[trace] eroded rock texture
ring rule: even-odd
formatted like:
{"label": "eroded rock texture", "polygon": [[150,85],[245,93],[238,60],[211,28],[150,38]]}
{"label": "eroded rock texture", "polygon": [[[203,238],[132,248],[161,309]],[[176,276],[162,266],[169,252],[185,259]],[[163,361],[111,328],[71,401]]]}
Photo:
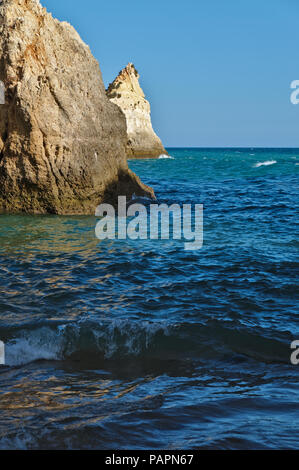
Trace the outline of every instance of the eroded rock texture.
{"label": "eroded rock texture", "polygon": [[5,85],[5,105],[0,105],[0,211],[12,212],[75,214],[92,214],[99,203],[104,201],[115,203],[118,195],[153,195],[153,191],[142,183],[128,168],[126,158],[126,122],[122,112],[107,98],[98,62],[93,57],[89,48],[69,24],[55,19],[41,6],[38,0],[1,0],[0,5],[0,79]]}
{"label": "eroded rock texture", "polygon": [[119,74],[112,84],[110,84],[107,90],[107,95],[112,102],[118,105],[120,109],[124,112],[127,122],[127,132],[128,136],[127,145],[127,152],[128,158],[156,158],[163,154],[168,154],[163,146],[161,141],[152,128],[150,104],[145,98],[144,93],[139,84],[139,75],[133,64],[129,63]]}

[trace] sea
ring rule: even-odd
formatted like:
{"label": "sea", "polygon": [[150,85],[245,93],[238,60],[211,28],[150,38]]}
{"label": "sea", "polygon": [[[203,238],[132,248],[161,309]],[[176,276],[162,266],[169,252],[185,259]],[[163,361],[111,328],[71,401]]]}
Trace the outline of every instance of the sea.
{"label": "sea", "polygon": [[157,159],[129,160],[129,167],[154,189],[159,204],[203,204],[203,247],[197,250],[185,250],[183,239],[100,240],[95,236],[96,216],[0,215],[0,339],[5,343],[5,365],[0,367],[0,449],[168,449],[298,449],[299,423],[299,357],[291,343],[299,339],[298,292],[298,192],[299,149],[187,148],[169,148],[168,154]]}

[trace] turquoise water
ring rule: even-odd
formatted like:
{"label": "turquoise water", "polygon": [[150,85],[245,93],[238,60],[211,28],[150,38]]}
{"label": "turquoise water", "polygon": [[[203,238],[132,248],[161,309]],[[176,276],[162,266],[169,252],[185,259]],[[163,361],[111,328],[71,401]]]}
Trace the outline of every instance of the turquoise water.
{"label": "turquoise water", "polygon": [[168,149],[172,159],[130,161],[130,166],[145,182],[154,187],[159,203],[204,204],[204,247],[198,251],[185,251],[182,240],[99,241],[95,236],[96,217],[24,216],[0,216],[0,337],[6,344],[6,367],[0,370],[0,448],[189,449],[297,448],[299,409],[299,366],[290,364],[291,342],[299,338],[296,278],[298,271],[298,176],[299,149]]}

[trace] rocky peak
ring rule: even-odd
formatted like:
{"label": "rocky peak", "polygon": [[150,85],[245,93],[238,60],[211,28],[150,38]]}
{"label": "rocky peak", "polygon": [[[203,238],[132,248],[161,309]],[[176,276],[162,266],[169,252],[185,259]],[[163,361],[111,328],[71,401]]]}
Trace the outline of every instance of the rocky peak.
{"label": "rocky peak", "polygon": [[152,126],[151,119],[151,111],[149,102],[145,98],[144,93],[139,83],[139,75],[133,63],[129,63],[119,74],[113,82],[108,86],[107,93],[108,98],[120,108],[126,116],[127,126],[127,154],[129,158],[156,158],[163,154],[168,154],[163,146],[161,141],[155,133]]}
{"label": "rocky peak", "polygon": [[124,93],[131,93],[142,98],[146,98],[145,97],[144,93],[140,86],[139,81],[140,76],[133,63],[129,63],[119,74],[112,84],[110,84],[108,88],[107,93],[110,99]]}

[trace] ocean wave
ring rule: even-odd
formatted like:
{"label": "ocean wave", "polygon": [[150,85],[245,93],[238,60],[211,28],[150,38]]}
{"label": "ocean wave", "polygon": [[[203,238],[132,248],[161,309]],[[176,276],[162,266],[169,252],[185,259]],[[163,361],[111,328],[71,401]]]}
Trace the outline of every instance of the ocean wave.
{"label": "ocean wave", "polygon": [[49,328],[42,328],[31,332],[20,332],[20,336],[9,342],[5,345],[6,361],[6,366],[10,367],[23,365],[40,360],[58,360],[63,359],[62,346],[59,335]]}
{"label": "ocean wave", "polygon": [[80,359],[80,354],[83,359],[93,358],[97,355],[107,359],[117,356],[139,355],[150,347],[155,336],[168,335],[168,326],[158,323],[140,322],[142,323],[131,322],[124,320],[117,320],[115,321],[99,323],[95,324],[91,322],[80,324],[67,324],[56,327],[42,327],[30,331],[24,330],[19,332],[17,337],[10,341],[6,345],[6,365],[10,367],[23,365],[40,360],[48,360],[59,361],[71,358]]}
{"label": "ocean wave", "polygon": [[96,323],[90,321],[74,324],[66,324],[54,327],[46,326],[31,330],[22,330],[16,333],[13,339],[6,342],[6,365],[10,367],[20,366],[33,362],[42,360],[53,361],[75,360],[91,364],[98,364],[104,360],[121,360],[130,357],[141,358],[154,357],[160,360],[167,359],[179,360],[188,357],[200,359],[213,356],[218,359],[223,355],[244,355],[263,362],[285,362],[289,360],[289,339],[285,337],[278,337],[275,331],[272,338],[262,330],[258,332],[239,326],[234,328],[230,325],[219,321],[213,321],[205,324],[191,323],[170,324],[165,322],[141,322],[125,320],[116,320]]}
{"label": "ocean wave", "polygon": [[159,156],[159,159],[174,159],[174,157],[169,155],[163,154]]}
{"label": "ocean wave", "polygon": [[277,161],[275,160],[268,160],[263,162],[258,162],[252,167],[257,168],[263,166],[267,166],[272,165],[277,163]]}

